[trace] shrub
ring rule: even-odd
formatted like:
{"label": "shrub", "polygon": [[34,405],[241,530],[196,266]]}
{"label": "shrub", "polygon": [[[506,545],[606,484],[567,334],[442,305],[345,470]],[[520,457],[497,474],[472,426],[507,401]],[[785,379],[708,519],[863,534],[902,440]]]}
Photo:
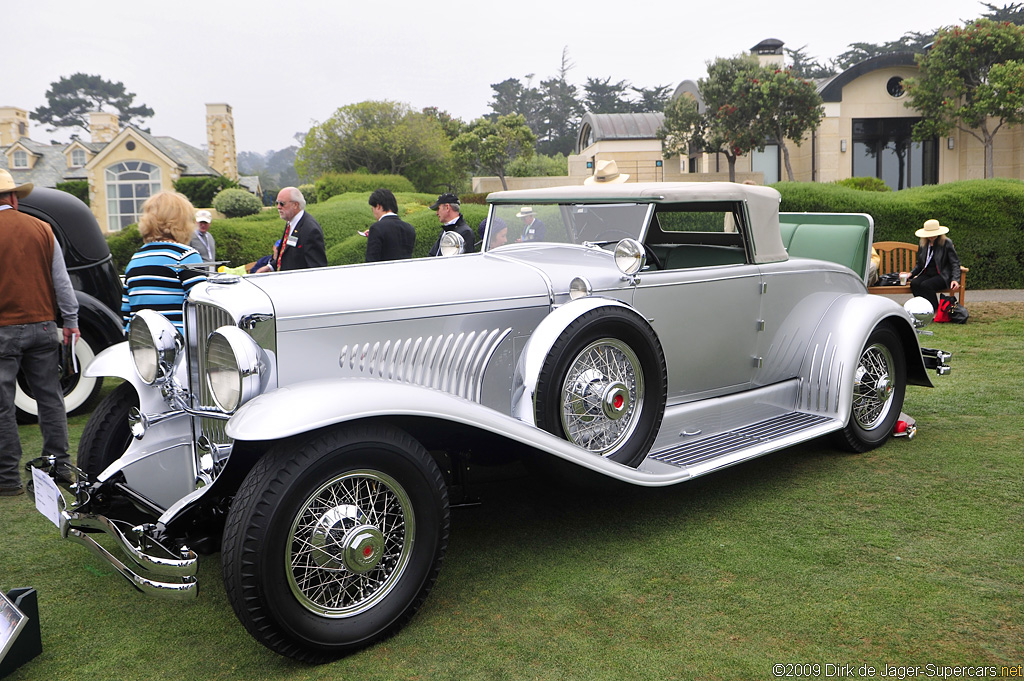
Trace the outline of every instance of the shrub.
{"label": "shrub", "polygon": [[86,205],[90,205],[89,196],[89,186],[87,180],[73,180],[69,181],[56,183],[56,189],[73,195],[83,201]]}
{"label": "shrub", "polygon": [[308,204],[316,204],[318,201],[315,185],[311,184],[302,184],[297,187],[302,194]]}
{"label": "shrub", "polygon": [[227,217],[242,217],[257,214],[262,210],[262,202],[255,196],[245,190],[230,188],[222,191],[213,198],[212,207]]}
{"label": "shrub", "polygon": [[224,176],[184,177],[174,182],[174,189],[188,198],[195,207],[209,207],[213,205],[214,196],[225,189],[240,187],[237,183]]}
{"label": "shrub", "polygon": [[866,191],[889,192],[891,190],[883,179],[873,177],[853,177],[837,181],[835,184],[857,190]]}
{"label": "shrub", "polygon": [[328,173],[315,180],[315,193],[317,202],[323,202],[330,198],[341,194],[355,192],[364,192],[368,194],[378,188],[386,188],[395,193],[403,192],[407,193],[415,191],[413,184],[403,176],[397,175],[378,175],[363,173]]}
{"label": "shrub", "polygon": [[874,221],[874,241],[891,241],[917,242],[914,232],[928,219],[935,218],[948,227],[962,264],[971,268],[968,280],[968,288],[1024,288],[1024,220],[1024,181],[997,179],[971,180],[912,188],[894,192],[859,191],[835,184],[781,182],[773,185],[782,195],[781,210],[792,212],[853,212],[870,214]]}
{"label": "shrub", "polygon": [[144,244],[137,224],[133,224],[117,232],[110,234],[106,240],[112,256],[114,266],[119,274],[123,274],[133,254]]}

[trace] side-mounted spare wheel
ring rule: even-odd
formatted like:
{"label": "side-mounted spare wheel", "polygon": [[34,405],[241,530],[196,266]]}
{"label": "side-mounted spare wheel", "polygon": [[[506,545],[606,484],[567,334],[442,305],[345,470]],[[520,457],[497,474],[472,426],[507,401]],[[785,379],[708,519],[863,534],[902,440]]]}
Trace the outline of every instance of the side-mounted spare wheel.
{"label": "side-mounted spare wheel", "polygon": [[855,368],[851,412],[846,428],[836,433],[838,445],[851,451],[864,452],[882,445],[890,436],[901,411],[906,389],[906,361],[899,335],[888,325],[880,325],[873,330],[866,342]]}
{"label": "side-mounted spare wheel", "polygon": [[653,330],[647,322],[631,310],[620,307],[598,307],[584,313],[568,325],[552,346],[538,377],[535,407],[538,426],[595,454],[633,467],[641,463],[653,444],[663,417],[666,402],[667,374],[663,351]]}
{"label": "side-mounted spare wheel", "polygon": [[402,430],[382,424],[344,424],[305,439],[280,442],[258,461],[234,497],[225,526],[222,556],[225,588],[238,619],[257,640],[280,654],[310,662],[321,662],[359,650],[391,635],[408,622],[423,603],[439,572],[449,533],[448,495],[440,469],[422,445]]}
{"label": "side-mounted spare wheel", "polygon": [[[66,413],[71,414],[87,411],[94,403],[103,383],[102,377],[86,377],[83,372],[95,355],[95,342],[91,341],[92,335],[88,330],[83,328],[81,337],[76,340],[75,349],[78,371],[61,377],[60,384],[64,399]],[[31,389],[23,374],[19,373],[17,378],[15,396],[16,416],[19,423],[30,423],[38,420],[38,406]],[[100,350],[105,346],[100,345]]]}

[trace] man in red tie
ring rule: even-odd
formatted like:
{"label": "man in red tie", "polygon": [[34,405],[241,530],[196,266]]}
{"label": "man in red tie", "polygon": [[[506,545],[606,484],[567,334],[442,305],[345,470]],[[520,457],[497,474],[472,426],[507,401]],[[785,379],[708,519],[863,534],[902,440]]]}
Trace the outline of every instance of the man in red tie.
{"label": "man in red tie", "polygon": [[276,202],[279,214],[286,223],[276,261],[272,262],[273,270],[282,271],[327,266],[323,229],[314,218],[304,210],[306,203],[301,191],[294,187],[287,187],[280,190]]}

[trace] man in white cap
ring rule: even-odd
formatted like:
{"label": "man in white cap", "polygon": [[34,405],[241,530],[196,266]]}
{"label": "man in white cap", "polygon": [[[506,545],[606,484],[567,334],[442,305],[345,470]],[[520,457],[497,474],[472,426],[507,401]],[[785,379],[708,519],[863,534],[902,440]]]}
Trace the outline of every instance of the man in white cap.
{"label": "man in white cap", "polygon": [[197,228],[194,232],[189,245],[197,251],[201,256],[204,262],[212,262],[216,260],[216,243],[213,235],[209,232],[212,216],[210,211],[206,210],[200,210],[196,212],[195,217]]}
{"label": "man in white cap", "polygon": [[594,174],[584,180],[584,185],[605,184],[615,184],[627,182],[630,174],[620,173],[614,160],[597,160]]}
{"label": "man in white cap", "polygon": [[924,298],[930,302],[933,310],[938,310],[938,292],[949,289],[954,291],[958,288],[961,274],[961,265],[952,241],[946,235],[950,230],[935,219],[928,219],[915,234],[920,240],[916,266],[909,274],[909,281],[913,295]]}
{"label": "man in white cap", "polygon": [[[67,272],[62,252],[49,224],[18,211],[18,200],[28,195],[34,186],[30,183],[16,185],[8,170],[0,169],[0,252],[5,257],[0,272],[0,496],[13,496],[24,492],[19,472],[22,450],[16,421],[14,400],[17,375],[21,371],[37,401],[39,422],[43,438],[42,456],[55,456],[58,479],[71,481],[66,412],[59,380],[59,342],[68,343],[80,335],[78,327],[78,303]],[[56,321],[59,312],[63,321],[63,332],[59,330]]]}

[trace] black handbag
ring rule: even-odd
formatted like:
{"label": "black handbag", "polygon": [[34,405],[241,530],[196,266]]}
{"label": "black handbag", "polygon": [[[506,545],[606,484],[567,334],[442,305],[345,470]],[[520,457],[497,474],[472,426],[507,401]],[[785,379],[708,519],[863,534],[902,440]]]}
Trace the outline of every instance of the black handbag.
{"label": "black handbag", "polygon": [[881,275],[879,278],[877,285],[880,286],[891,286],[900,285],[900,281],[899,272],[892,272]]}

